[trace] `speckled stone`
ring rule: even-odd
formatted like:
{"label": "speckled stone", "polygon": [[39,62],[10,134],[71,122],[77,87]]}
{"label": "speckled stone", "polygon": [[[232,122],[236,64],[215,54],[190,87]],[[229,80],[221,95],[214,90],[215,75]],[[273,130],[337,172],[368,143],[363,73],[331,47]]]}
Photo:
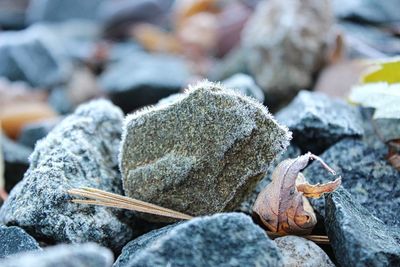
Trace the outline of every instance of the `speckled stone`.
{"label": "speckled stone", "polygon": [[40,246],[35,239],[28,234],[22,229],[16,226],[8,227],[0,225],[0,258],[8,257],[14,254],[27,251],[36,250],[41,250]]}
{"label": "speckled stone", "polygon": [[250,217],[240,213],[226,213],[205,217],[196,218],[178,225],[154,241],[149,242],[147,246],[139,247],[134,258],[129,261],[125,266],[127,267],[166,266],[188,267],[193,266],[199,267],[218,266],[236,267],[243,266],[282,266],[282,257],[275,243],[269,239],[264,230],[253,223]]}
{"label": "speckled stone", "polygon": [[42,251],[34,252],[28,252],[22,253],[4,260],[0,260],[0,266],[5,267],[55,267],[53,266],[62,267],[111,267],[113,260],[113,256],[111,251],[94,243],[87,243],[85,244],[81,244],[67,245],[65,244],[46,248]]}
{"label": "speckled stone", "polygon": [[71,115],[67,117],[49,133],[47,137],[38,142],[34,151],[30,158],[30,166],[23,179],[11,192],[9,197],[0,210],[0,220],[6,224],[20,226],[37,239],[43,239],[54,242],[80,242],[94,241],[103,245],[117,250],[132,238],[133,232],[127,225],[118,219],[119,210],[97,206],[81,205],[70,202],[72,198],[66,191],[71,188],[92,187],[119,194],[123,194],[120,176],[117,169],[118,163],[117,158],[121,134],[123,114],[121,110],[104,100],[97,100],[81,106]]}
{"label": "speckled stone", "polygon": [[[367,266],[400,266],[400,227],[390,227],[384,224],[379,218],[375,217],[368,207],[361,206],[357,201],[352,198],[351,194],[342,188],[326,196],[326,217],[325,222],[328,235],[336,258],[341,266],[354,266],[358,267]],[[399,210],[397,209],[397,216]]]}
{"label": "speckled stone", "polygon": [[[285,128],[276,123],[265,107],[253,100],[213,83],[203,82],[194,87],[179,101],[171,105],[152,108],[127,116],[121,149],[121,170],[126,195],[168,208],[194,215],[204,215],[224,211],[234,210],[264,175],[271,161],[287,147],[290,135]],[[164,218],[146,216],[150,220],[167,220]]]}

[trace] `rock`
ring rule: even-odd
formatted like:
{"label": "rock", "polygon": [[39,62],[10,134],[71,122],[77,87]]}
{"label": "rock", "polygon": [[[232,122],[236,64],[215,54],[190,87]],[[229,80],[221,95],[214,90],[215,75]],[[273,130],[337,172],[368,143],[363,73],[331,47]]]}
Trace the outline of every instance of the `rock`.
{"label": "rock", "polygon": [[29,7],[27,11],[27,20],[31,23],[43,21],[48,22],[60,22],[73,19],[78,19],[95,20],[97,17],[97,13],[101,5],[106,0],[92,0],[88,1],[72,0],[31,0]]}
{"label": "rock", "polygon": [[247,23],[242,32],[242,46],[245,50],[245,60],[251,74],[255,79],[257,83],[268,95],[267,101],[274,105],[278,102],[286,102],[300,89],[310,87],[313,77],[325,62],[328,44],[331,40],[333,17],[330,6],[330,1],[306,0],[299,1],[295,0],[286,1],[274,0],[260,2],[252,16]]}
{"label": "rock", "polygon": [[301,91],[293,101],[284,109],[277,113],[276,117],[279,122],[287,126],[293,133],[293,140],[295,144],[301,148],[303,153],[310,151],[315,154],[319,154],[341,139],[348,137],[358,137],[362,136],[364,132],[362,126],[362,122],[361,117],[357,109],[340,100],[331,98],[321,93],[305,91]]}
{"label": "rock", "polygon": [[3,30],[18,30],[24,28],[25,24],[25,10],[30,0],[0,0],[0,28]]}
{"label": "rock", "polygon": [[48,100],[48,102],[54,110],[55,110],[60,114],[66,115],[67,114],[72,113],[74,109],[74,105],[71,100],[68,93],[67,89],[64,87],[58,87],[53,89],[49,95]]}
{"label": "rock", "polygon": [[[391,226],[395,226],[400,227],[400,219],[398,215],[400,208],[400,184],[398,180],[400,176],[399,172],[389,164],[385,158],[387,153],[387,148],[382,142],[381,146],[369,147],[364,141],[358,140],[346,139],[339,142],[319,156],[333,169],[342,177],[342,186],[349,191],[354,199],[385,223]],[[326,182],[331,179],[330,175],[316,162],[307,167],[303,173],[310,183]],[[310,199],[311,204],[318,213],[323,216],[325,215],[323,199]]]}
{"label": "rock", "polygon": [[5,136],[5,135],[1,134],[0,136],[1,140],[1,144],[5,166],[5,171],[4,175],[5,179],[5,188],[8,193],[23,177],[25,173],[29,166],[29,161],[28,159],[32,152],[32,149],[23,145],[17,143]]}
{"label": "rock", "polygon": [[293,267],[297,266],[320,267],[333,267],[335,266],[329,258],[327,254],[317,245],[313,242],[298,236],[284,236],[274,240],[280,251],[283,257],[284,266],[289,266]]}
{"label": "rock", "polygon": [[41,267],[66,266],[71,267],[79,267],[83,266],[88,267],[111,267],[113,260],[113,256],[111,251],[94,243],[67,245],[65,244],[46,248],[42,251],[38,252],[28,252],[19,254],[14,257],[12,257],[0,261],[0,266],[5,267],[32,267],[30,266]]}
{"label": "rock", "polygon": [[145,234],[131,241],[124,246],[120,255],[114,263],[113,267],[126,267],[130,261],[134,259],[141,251],[153,245],[162,237],[166,236],[171,230],[175,228],[178,223],[170,225],[152,231]]}
{"label": "rock", "polygon": [[155,241],[151,242],[146,246],[140,247],[135,257],[128,262],[127,267],[142,266],[200,266],[282,266],[282,261],[280,253],[272,240],[270,240],[262,229],[253,223],[249,216],[238,213],[229,213],[227,214],[218,214],[208,217],[196,218],[187,222],[178,225],[162,236]]}
{"label": "rock", "polygon": [[272,173],[277,165],[284,160],[289,158],[293,158],[297,157],[301,155],[300,149],[296,146],[292,144],[292,145],[288,146],[286,151],[280,155],[275,158],[271,164],[265,176],[259,181],[257,185],[252,192],[247,195],[246,198],[241,204],[238,210],[245,213],[250,215],[253,213],[252,209],[255,202],[259,194],[271,181]]}
{"label": "rock", "polygon": [[53,52],[40,35],[40,33],[28,28],[27,30],[15,32],[6,32],[0,33],[0,62],[3,62],[0,66],[0,76],[4,76],[13,81],[27,81],[31,86],[36,87],[48,88],[63,82],[66,78],[66,71],[64,68],[62,60]]}
{"label": "rock", "polygon": [[20,134],[18,138],[18,143],[19,143],[27,147],[34,148],[37,141],[47,136],[47,134],[62,120],[59,118],[54,118],[56,119],[45,120],[26,124],[22,129]]}
{"label": "rock", "polygon": [[104,34],[107,38],[116,39],[121,39],[129,37],[130,31],[134,24],[142,22],[147,22],[161,25],[167,23],[166,13],[170,7],[173,1],[169,0],[121,0],[119,1],[109,1],[104,3],[98,12],[98,15],[104,26]]}
{"label": "rock", "polygon": [[33,250],[41,250],[40,246],[34,238],[29,235],[22,229],[16,226],[8,227],[0,225],[0,258],[8,257],[13,254]]}
{"label": "rock", "polygon": [[351,197],[349,192],[341,188],[333,193],[326,195],[326,217],[325,222],[328,235],[336,258],[341,266],[400,266],[400,228],[386,226],[380,219],[373,216],[369,207],[364,207]]}
{"label": "rock", "polygon": [[[287,147],[290,135],[285,128],[277,124],[265,107],[250,98],[236,94],[232,91],[210,82],[202,82],[195,86],[180,101],[166,107],[156,107],[133,114],[127,118],[121,148],[121,168],[125,192],[127,196],[193,215],[204,215],[224,211],[234,210],[264,175],[271,161]],[[153,218],[149,219],[165,220],[165,218]]]}
{"label": "rock", "polygon": [[30,158],[30,166],[23,179],[11,192],[9,197],[0,210],[0,220],[9,225],[16,225],[25,229],[33,236],[39,240],[43,239],[54,242],[81,242],[94,241],[116,250],[116,251],[132,238],[133,230],[118,219],[121,211],[98,206],[81,205],[70,202],[72,197],[65,191],[72,188],[92,187],[119,194],[123,194],[120,177],[117,168],[118,163],[117,159],[118,149],[120,143],[121,127],[123,115],[121,110],[104,100],[97,100],[81,106],[71,115],[67,117],[49,133],[47,137],[37,143],[34,151]]}
{"label": "rock", "polygon": [[264,95],[263,91],[259,88],[251,76],[244,74],[240,73],[234,75],[227,79],[222,82],[227,88],[232,88],[237,91],[243,94],[251,97],[257,100],[262,103],[264,102]]}
{"label": "rock", "polygon": [[135,53],[135,54],[109,67],[100,77],[100,84],[105,91],[110,97],[114,104],[122,108],[124,112],[130,112],[135,109],[148,105],[157,103],[157,101],[171,94],[179,92],[186,84],[189,79],[189,72],[185,63],[181,58],[168,55],[157,54]]}

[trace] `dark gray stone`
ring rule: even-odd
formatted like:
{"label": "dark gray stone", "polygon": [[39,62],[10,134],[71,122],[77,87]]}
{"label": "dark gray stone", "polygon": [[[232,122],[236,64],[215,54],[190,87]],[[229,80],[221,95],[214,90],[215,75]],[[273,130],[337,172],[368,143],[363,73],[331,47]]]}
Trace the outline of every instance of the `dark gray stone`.
{"label": "dark gray stone", "polygon": [[291,103],[285,108],[276,114],[277,120],[288,127],[293,133],[293,142],[302,149],[302,152],[305,153],[309,151],[315,154],[319,154],[336,142],[346,137],[355,137],[362,136],[364,132],[361,118],[359,111],[355,108],[338,99],[333,99],[321,93],[305,91],[301,91]]}
{"label": "dark gray stone", "polygon": [[19,254],[14,257],[12,257],[0,261],[0,266],[5,267],[55,267],[53,266],[62,267],[111,267],[113,260],[113,256],[111,251],[94,243],[86,243],[87,244],[64,245],[66,244],[46,248],[42,251],[38,252],[28,252]]}
{"label": "dark gray stone", "polygon": [[33,250],[41,250],[40,246],[35,239],[28,234],[22,229],[16,226],[8,227],[0,225],[0,258],[8,257],[13,254]]}
{"label": "dark gray stone", "polygon": [[290,158],[294,158],[300,156],[301,152],[299,148],[294,145],[289,145],[287,150],[275,158],[271,164],[266,174],[262,180],[260,180],[255,188],[251,193],[247,195],[246,199],[241,204],[238,210],[247,214],[253,214],[252,209],[257,197],[262,190],[271,182],[272,174],[276,166],[284,160]]}
{"label": "dark gray stone", "polygon": [[111,65],[100,77],[100,84],[105,91],[110,97],[113,103],[122,108],[125,113],[147,105],[154,104],[161,99],[170,95],[178,92],[185,87],[189,77],[189,72],[185,63],[181,58],[169,55],[155,54],[136,53],[131,56],[121,61]]}
{"label": "dark gray stone", "polygon": [[18,138],[18,143],[31,148],[35,148],[34,147],[37,141],[47,136],[47,135],[60,121],[60,119],[51,119],[53,120],[49,120],[36,122],[26,124],[21,130],[21,132]]}
{"label": "dark gray stone", "polygon": [[222,82],[227,88],[231,88],[243,94],[253,98],[257,100],[262,103],[264,102],[264,94],[261,88],[257,86],[257,85],[251,76],[242,73],[238,73],[225,80]]}
{"label": "dark gray stone", "polygon": [[31,23],[42,21],[53,22],[59,22],[72,19],[80,19],[95,20],[97,17],[97,13],[101,5],[106,0],[88,0],[84,1],[78,0],[31,0],[29,7],[27,11],[27,20]]}
{"label": "dark gray stone", "polygon": [[66,77],[66,73],[62,66],[62,61],[50,49],[45,43],[39,34],[34,30],[29,30],[19,31],[21,32],[6,32],[0,33],[0,76],[6,77],[12,81],[25,81],[34,87],[40,87],[47,88],[65,81]]}
{"label": "dark gray stone", "polygon": [[125,245],[120,255],[114,263],[113,267],[123,267],[127,266],[129,262],[135,258],[141,251],[149,247],[159,240],[159,238],[163,237],[169,233],[179,223],[173,224],[147,233],[131,241]]}
{"label": "dark gray stone", "polygon": [[121,128],[123,116],[121,110],[104,100],[97,100],[81,106],[71,115],[67,117],[48,134],[46,138],[38,142],[30,159],[31,164],[23,179],[11,192],[9,197],[0,210],[0,220],[9,225],[16,225],[22,227],[39,240],[43,238],[55,242],[81,242],[94,241],[117,250],[132,238],[133,230],[117,218],[121,211],[98,206],[81,205],[70,202],[72,198],[66,191],[71,188],[92,187],[119,194],[123,194],[120,177],[117,167],[118,163],[117,156],[120,142]]}
{"label": "dark gray stone", "polygon": [[283,266],[281,254],[273,241],[268,238],[264,230],[253,223],[250,217],[239,213],[227,213],[223,214],[218,214],[208,217],[197,218],[181,224],[175,227],[155,241],[151,242],[146,246],[140,248],[135,257],[124,266],[129,267],[139,266],[143,267],[148,266],[208,266]]}
{"label": "dark gray stone", "polygon": [[[369,207],[364,207],[357,202],[345,189],[339,188],[338,190],[326,196],[326,211],[327,215],[325,221],[327,232],[336,258],[341,266],[400,266],[400,229],[396,227],[390,227],[386,225],[379,219],[373,216]],[[397,216],[399,210],[397,207]]]}
{"label": "dark gray stone", "polygon": [[[193,215],[205,215],[223,211],[231,211],[237,208],[246,196],[264,175],[273,159],[287,147],[290,135],[285,127],[281,127],[261,104],[252,99],[213,83],[203,81],[186,93],[185,97],[172,105],[149,108],[131,115],[127,117],[121,148],[120,166],[123,178],[124,189],[127,196]],[[146,216],[148,220],[165,220],[169,218],[153,218]]]}
{"label": "dark gray stone", "polygon": [[0,28],[3,30],[15,30],[22,29],[25,25],[25,10],[30,0],[0,0]]}
{"label": "dark gray stone", "polygon": [[[348,139],[346,139],[339,142],[319,156],[342,177],[342,186],[349,191],[355,200],[388,225],[400,227],[400,219],[399,215],[400,205],[400,172],[390,165],[385,158],[387,153],[387,147],[383,144],[379,147],[370,147],[366,145],[364,141]],[[303,173],[310,183],[326,182],[333,179],[327,172],[318,162],[315,162],[308,166]],[[320,215],[324,216],[324,203],[323,199],[310,199],[311,204]]]}
{"label": "dark gray stone", "polygon": [[0,137],[2,139],[1,144],[4,157],[5,169],[4,178],[5,176],[5,187],[8,192],[22,179],[25,173],[29,166],[29,161],[28,159],[32,152],[32,149],[28,147],[15,142],[4,135],[2,133]]}

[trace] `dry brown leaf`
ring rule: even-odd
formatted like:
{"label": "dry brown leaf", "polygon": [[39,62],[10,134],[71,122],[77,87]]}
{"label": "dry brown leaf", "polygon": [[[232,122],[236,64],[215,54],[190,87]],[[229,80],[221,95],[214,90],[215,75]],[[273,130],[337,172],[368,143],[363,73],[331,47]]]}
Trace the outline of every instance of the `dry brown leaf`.
{"label": "dry brown leaf", "polygon": [[306,191],[307,195],[320,196],[324,193],[334,191],[341,183],[341,178],[339,178],[332,183],[328,183],[328,185],[311,185],[306,182],[304,176],[299,172],[305,168],[310,160],[314,159],[319,161],[330,173],[334,174],[336,173],[318,157],[310,153],[308,153],[294,159],[288,159],[280,163],[275,169],[272,175],[272,181],[259,195],[254,205],[253,210],[260,218],[264,225],[273,232],[284,234],[299,234],[301,235],[310,234],[317,221],[316,216],[308,200],[303,196],[303,192],[299,192],[296,186],[296,180],[300,179],[300,188]]}
{"label": "dry brown leaf", "polygon": [[304,177],[300,172],[296,182],[296,187],[299,192],[302,192],[305,197],[312,198],[319,198],[323,195],[322,194],[334,191],[341,183],[341,178],[337,178],[336,180],[323,184],[317,183],[319,184],[312,185],[307,182]]}

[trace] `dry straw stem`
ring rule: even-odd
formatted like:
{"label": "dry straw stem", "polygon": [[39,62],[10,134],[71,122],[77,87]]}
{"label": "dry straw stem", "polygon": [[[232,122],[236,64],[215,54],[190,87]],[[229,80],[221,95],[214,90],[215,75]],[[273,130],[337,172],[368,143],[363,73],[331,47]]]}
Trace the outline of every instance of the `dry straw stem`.
{"label": "dry straw stem", "polygon": [[[188,220],[193,218],[192,216],[169,209],[164,208],[153,204],[108,192],[93,188],[88,188],[84,187],[79,189],[72,189],[68,190],[68,193],[75,196],[88,198],[88,200],[80,199],[73,199],[72,202],[80,204],[84,204],[104,206],[108,207],[119,208],[152,214],[162,216],[170,217],[172,218]],[[301,236],[307,239],[319,244],[329,244],[329,240],[327,236],[309,235]],[[271,238],[275,238],[283,236],[279,234],[268,231],[266,231],[267,235]]]}

